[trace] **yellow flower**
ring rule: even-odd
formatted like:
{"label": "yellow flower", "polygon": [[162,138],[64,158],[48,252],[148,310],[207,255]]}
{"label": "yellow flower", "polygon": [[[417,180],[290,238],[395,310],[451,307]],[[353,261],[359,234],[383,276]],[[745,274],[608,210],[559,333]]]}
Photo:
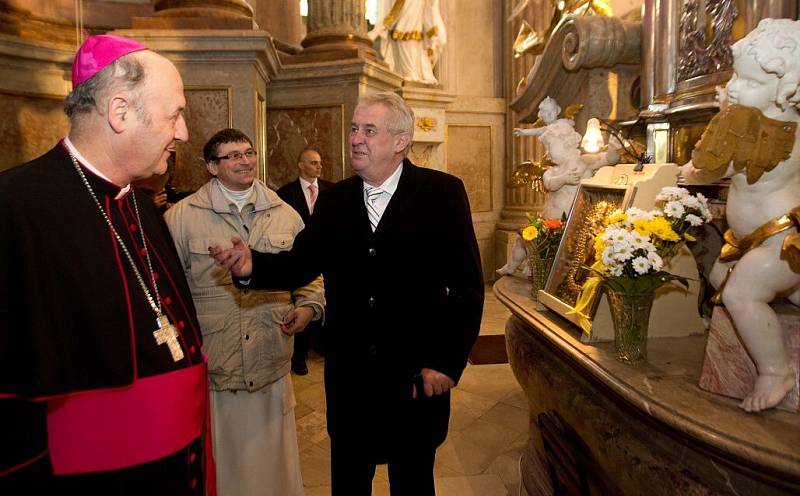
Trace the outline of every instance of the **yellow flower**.
{"label": "yellow flower", "polygon": [[633,223],[634,230],[640,234],[644,235],[649,236],[653,234],[652,229],[650,222],[644,219],[636,219]]}
{"label": "yellow flower", "polygon": [[656,217],[647,222],[647,229],[654,235],[663,240],[677,242],[681,240],[679,235],[673,231],[670,221],[662,217]]}
{"label": "yellow flower", "polygon": [[527,226],[522,232],[522,236],[525,241],[531,241],[537,238],[539,234],[537,229],[533,226]]}
{"label": "yellow flower", "polygon": [[691,235],[687,232],[685,233],[684,234],[684,239],[691,242],[696,241],[696,238]]}
{"label": "yellow flower", "polygon": [[608,217],[607,224],[614,224],[623,222],[627,220],[627,215],[624,213],[619,211],[615,211],[609,218]]}
{"label": "yellow flower", "polygon": [[596,254],[602,254],[605,249],[605,244],[601,238],[600,236],[596,236],[594,242],[594,249]]}

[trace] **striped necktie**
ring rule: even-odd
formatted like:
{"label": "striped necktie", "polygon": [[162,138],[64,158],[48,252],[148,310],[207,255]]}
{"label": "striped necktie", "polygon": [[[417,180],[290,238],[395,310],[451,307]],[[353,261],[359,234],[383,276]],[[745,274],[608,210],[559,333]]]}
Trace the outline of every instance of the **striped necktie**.
{"label": "striped necktie", "polygon": [[385,191],[378,187],[373,187],[365,184],[366,205],[370,224],[373,232],[375,231],[381,217],[381,213],[377,204],[380,197]]}

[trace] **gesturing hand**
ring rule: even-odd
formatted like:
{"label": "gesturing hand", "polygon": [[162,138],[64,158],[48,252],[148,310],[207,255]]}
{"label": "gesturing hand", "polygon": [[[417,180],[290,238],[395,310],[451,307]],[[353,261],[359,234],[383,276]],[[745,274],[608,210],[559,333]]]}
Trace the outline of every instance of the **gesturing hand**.
{"label": "gesturing hand", "polygon": [[233,244],[232,248],[223,249],[217,245],[211,246],[208,248],[210,256],[212,256],[218,264],[231,271],[234,276],[240,278],[244,278],[249,277],[252,273],[252,255],[250,249],[238,236],[234,236],[231,240]]}

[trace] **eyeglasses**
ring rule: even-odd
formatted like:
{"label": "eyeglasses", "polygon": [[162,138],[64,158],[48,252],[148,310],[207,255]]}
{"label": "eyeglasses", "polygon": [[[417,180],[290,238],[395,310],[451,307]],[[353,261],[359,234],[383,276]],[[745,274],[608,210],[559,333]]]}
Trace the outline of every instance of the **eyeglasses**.
{"label": "eyeglasses", "polygon": [[213,157],[213,160],[219,160],[226,159],[232,161],[238,161],[245,157],[251,159],[257,156],[257,150],[250,149],[243,152],[239,151],[235,151],[223,156],[219,156]]}

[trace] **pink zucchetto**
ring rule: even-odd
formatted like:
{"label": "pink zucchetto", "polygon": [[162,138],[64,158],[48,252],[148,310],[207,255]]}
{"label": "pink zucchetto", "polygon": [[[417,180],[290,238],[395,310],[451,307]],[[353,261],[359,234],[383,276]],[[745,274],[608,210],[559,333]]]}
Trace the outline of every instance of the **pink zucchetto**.
{"label": "pink zucchetto", "polygon": [[73,61],[72,70],[72,85],[73,89],[92,77],[117,59],[130,53],[147,49],[147,47],[132,39],[114,35],[105,34],[88,37],[78,50]]}

